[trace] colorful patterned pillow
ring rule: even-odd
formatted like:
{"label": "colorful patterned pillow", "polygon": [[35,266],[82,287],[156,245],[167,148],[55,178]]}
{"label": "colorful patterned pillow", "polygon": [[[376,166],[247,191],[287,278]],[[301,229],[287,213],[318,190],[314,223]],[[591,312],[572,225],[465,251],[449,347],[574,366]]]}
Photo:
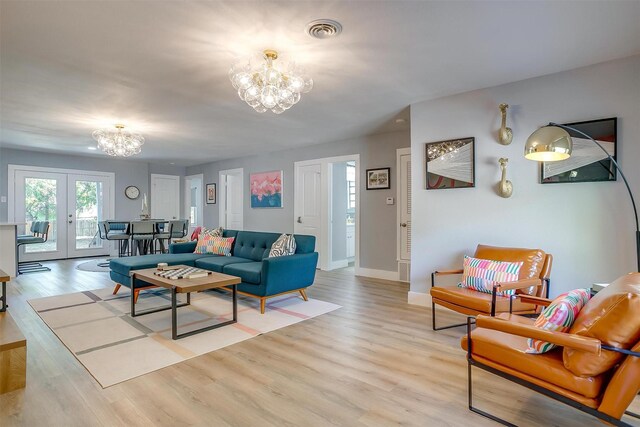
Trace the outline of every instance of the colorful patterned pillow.
{"label": "colorful patterned pillow", "polygon": [[[478,291],[492,294],[494,285],[499,282],[513,282],[519,280],[519,272],[524,262],[508,262],[480,259],[466,256],[464,257],[462,282],[458,285],[459,287],[468,288]],[[516,290],[505,290],[507,291],[497,292],[497,295],[514,295]]]}
{"label": "colorful patterned pillow", "polygon": [[286,256],[295,254],[296,248],[296,243],[295,239],[293,235],[282,234],[272,245],[269,253],[269,257],[273,257]]}
{"label": "colorful patterned pillow", "polygon": [[[560,295],[547,307],[543,310],[534,323],[534,326],[545,330],[554,331],[565,332],[569,331],[580,311],[590,299],[590,292],[586,289],[576,289]],[[545,353],[557,347],[555,344],[535,339],[529,338],[526,353],[537,354]]]}
{"label": "colorful patterned pillow", "polygon": [[222,237],[215,237],[208,234],[202,233],[199,237],[194,253],[201,254],[213,254],[218,255],[231,256],[231,248],[234,241],[233,237],[226,238]]}

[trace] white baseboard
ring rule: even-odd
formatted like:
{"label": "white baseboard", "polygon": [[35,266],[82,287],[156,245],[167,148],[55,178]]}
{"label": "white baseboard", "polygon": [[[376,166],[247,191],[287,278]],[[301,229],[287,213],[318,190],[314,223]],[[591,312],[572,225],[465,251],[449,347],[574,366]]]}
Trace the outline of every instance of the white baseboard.
{"label": "white baseboard", "polygon": [[329,264],[328,268],[329,272],[331,270],[337,269],[344,268],[348,267],[348,260],[344,259],[346,260],[331,261]]}
{"label": "white baseboard", "polygon": [[409,291],[408,294],[408,303],[413,305],[426,306],[431,307],[431,297],[429,293]]}
{"label": "white baseboard", "polygon": [[355,275],[360,276],[379,279],[385,280],[398,281],[398,271],[392,271],[382,270],[363,268],[360,267],[355,269]]}

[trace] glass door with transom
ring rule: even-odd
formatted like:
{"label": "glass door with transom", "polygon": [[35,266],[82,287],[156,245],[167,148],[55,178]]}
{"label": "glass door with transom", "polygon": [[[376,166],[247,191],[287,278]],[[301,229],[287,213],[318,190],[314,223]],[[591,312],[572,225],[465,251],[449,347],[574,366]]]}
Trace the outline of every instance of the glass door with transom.
{"label": "glass door with transom", "polygon": [[25,224],[19,228],[19,234],[31,234],[30,229],[34,221],[49,221],[47,242],[39,244],[23,245],[21,248],[20,261],[34,261],[77,257],[107,255],[109,251],[109,246],[98,237],[98,222],[110,217],[111,183],[106,176],[23,170],[16,170],[14,177],[15,192],[14,221]]}

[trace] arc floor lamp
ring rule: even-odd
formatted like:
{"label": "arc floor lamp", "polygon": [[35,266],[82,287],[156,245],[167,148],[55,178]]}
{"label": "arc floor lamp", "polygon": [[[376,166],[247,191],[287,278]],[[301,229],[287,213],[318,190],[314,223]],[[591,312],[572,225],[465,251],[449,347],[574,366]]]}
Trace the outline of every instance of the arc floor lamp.
{"label": "arc floor lamp", "polygon": [[621,168],[614,158],[606,151],[604,147],[593,138],[580,130],[564,125],[551,122],[546,126],[540,128],[531,134],[525,145],[525,158],[536,161],[555,161],[564,160],[570,157],[572,152],[572,140],[570,134],[566,131],[571,131],[583,136],[598,146],[612,163],[620,174],[623,180],[631,200],[634,213],[636,230],[635,235],[637,268],[640,273],[640,229],[636,204],[628,182]]}

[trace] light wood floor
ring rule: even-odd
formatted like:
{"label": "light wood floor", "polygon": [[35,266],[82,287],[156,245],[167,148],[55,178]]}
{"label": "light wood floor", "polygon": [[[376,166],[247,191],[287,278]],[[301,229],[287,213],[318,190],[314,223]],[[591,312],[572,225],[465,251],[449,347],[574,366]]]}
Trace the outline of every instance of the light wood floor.
{"label": "light wood floor", "polygon": [[[491,426],[496,424],[466,410],[466,354],[458,347],[463,328],[433,333],[430,324],[430,309],[406,304],[408,285],[353,277],[348,270],[328,273],[319,272],[314,286],[309,289],[309,296],[343,305],[342,309],[190,360],[105,389],[100,386],[45,325],[25,301],[32,298],[93,289],[112,285],[106,273],[83,272],[74,268],[80,261],[51,262],[52,272],[23,275],[9,285],[9,309],[28,339],[28,373],[26,389],[0,396],[0,426],[146,426],[150,425],[245,426],[375,426],[398,425],[421,426]],[[579,412],[509,382],[475,370],[476,405],[522,426],[602,426],[599,422]],[[458,321],[463,318],[444,315],[441,320]],[[632,410],[640,411],[640,403],[636,402]]]}

